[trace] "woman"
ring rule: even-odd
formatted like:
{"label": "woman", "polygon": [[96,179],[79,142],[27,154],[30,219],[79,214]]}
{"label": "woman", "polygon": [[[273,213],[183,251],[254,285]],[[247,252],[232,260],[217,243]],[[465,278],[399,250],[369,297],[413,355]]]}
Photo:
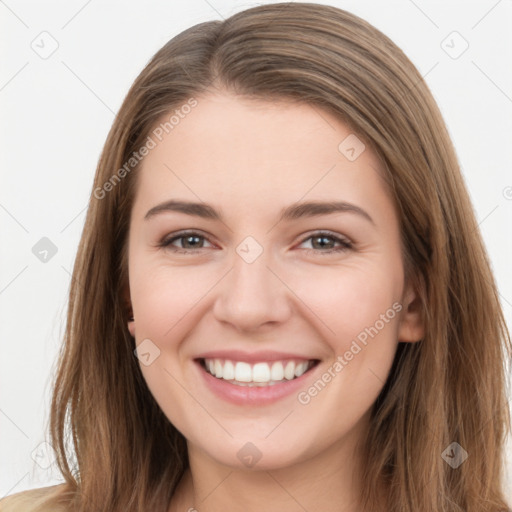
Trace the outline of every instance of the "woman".
{"label": "woman", "polygon": [[333,7],[305,3],[258,6],[221,21],[198,24],[169,41],[153,58],[131,87],[111,130],[100,160],[73,274],[66,335],[52,401],[50,434],[65,484],[25,492],[2,499],[3,510],[143,511],[213,510],[496,511],[508,508],[501,484],[504,440],[511,424],[505,392],[504,361],[512,352],[493,277],[451,142],[433,97],[412,63],[387,37],[358,17]]}

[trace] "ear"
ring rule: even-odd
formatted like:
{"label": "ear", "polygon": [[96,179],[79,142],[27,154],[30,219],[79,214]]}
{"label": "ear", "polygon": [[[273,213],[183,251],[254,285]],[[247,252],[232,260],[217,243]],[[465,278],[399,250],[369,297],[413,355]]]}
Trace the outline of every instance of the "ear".
{"label": "ear", "polygon": [[421,340],[424,338],[425,330],[422,306],[420,296],[414,288],[412,284],[408,284],[405,289],[402,300],[402,304],[403,308],[401,314],[398,331],[398,341],[405,342],[416,342]]}
{"label": "ear", "polygon": [[127,282],[122,289],[121,294],[123,306],[123,312],[126,318],[127,326],[131,336],[135,338],[135,323],[133,313],[129,288],[129,284]]}
{"label": "ear", "polygon": [[135,338],[135,322],[133,316],[131,316],[127,323],[128,329],[132,337]]}

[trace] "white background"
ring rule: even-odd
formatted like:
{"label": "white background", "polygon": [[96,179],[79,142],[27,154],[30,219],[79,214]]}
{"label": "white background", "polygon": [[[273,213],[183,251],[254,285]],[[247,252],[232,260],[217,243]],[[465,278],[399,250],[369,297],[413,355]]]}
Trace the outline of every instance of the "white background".
{"label": "white background", "polygon": [[[48,1],[0,1],[1,62],[0,79],[1,130],[0,245],[0,463],[0,496],[61,481],[55,467],[41,468],[52,462],[37,446],[46,439],[51,377],[64,326],[69,283],[97,161],[114,117],[129,87],[151,56],[173,36],[196,23],[223,18],[258,3],[223,0],[133,1],[94,0]],[[512,65],[512,2],[508,0],[455,1],[397,0],[383,2],[362,0],[325,2],[361,16],[393,39],[417,66],[437,100],[455,145],[496,276],[508,325],[512,327],[512,235]],[[44,264],[31,251],[40,238],[47,237],[57,246],[57,254]],[[43,30],[58,42],[57,50],[44,60],[30,46],[40,44]],[[456,60],[445,52],[447,44],[456,52],[465,43],[451,32],[457,31],[470,46]],[[509,475],[512,474],[512,451],[509,444],[508,455]],[[40,464],[36,464],[30,455],[37,451]],[[512,496],[511,476],[508,486]]]}

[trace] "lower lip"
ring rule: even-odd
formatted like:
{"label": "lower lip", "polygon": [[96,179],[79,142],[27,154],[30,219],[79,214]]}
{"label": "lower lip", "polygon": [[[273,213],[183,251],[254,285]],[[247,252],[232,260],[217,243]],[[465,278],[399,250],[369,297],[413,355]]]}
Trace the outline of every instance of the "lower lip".
{"label": "lower lip", "polygon": [[305,382],[311,375],[318,365],[318,363],[302,375],[290,381],[284,381],[281,383],[270,386],[243,386],[232,384],[225,380],[214,377],[203,368],[202,364],[198,361],[194,361],[203,377],[207,386],[214,394],[223,399],[234,404],[241,405],[266,405],[304,389]]}

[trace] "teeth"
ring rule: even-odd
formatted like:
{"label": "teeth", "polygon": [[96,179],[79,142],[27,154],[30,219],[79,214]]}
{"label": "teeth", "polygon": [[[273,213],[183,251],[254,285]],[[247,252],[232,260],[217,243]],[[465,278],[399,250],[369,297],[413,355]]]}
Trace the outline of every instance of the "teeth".
{"label": "teeth", "polygon": [[[251,368],[250,364],[243,362],[237,362],[235,368],[235,380],[242,382],[252,382]],[[221,364],[219,360],[215,360],[217,365],[217,363]],[[218,378],[218,373],[217,376]]]}
{"label": "teeth", "polygon": [[214,365],[215,376],[218,378],[222,378],[223,376],[223,365],[222,365],[220,360],[215,360]]}
{"label": "teeth", "polygon": [[294,378],[295,374],[295,365],[293,361],[289,361],[284,369],[284,377],[288,380],[290,380]]}
{"label": "teeth", "polygon": [[295,367],[295,370],[294,375],[297,377],[301,376],[306,371],[308,366],[308,362],[304,362],[299,364]]}
{"label": "teeth", "polygon": [[233,384],[245,386],[258,386],[273,385],[288,379],[288,381],[301,376],[313,365],[314,361],[295,360],[277,361],[271,363],[263,362],[259,362],[252,365],[246,362],[216,359],[205,359],[204,361],[206,370],[215,377],[229,381]]}
{"label": "teeth", "polygon": [[223,368],[223,378],[226,380],[231,380],[235,379],[235,368],[232,362],[230,361],[226,361]]}
{"label": "teeth", "polygon": [[283,380],[284,376],[284,372],[283,365],[281,362],[276,362],[272,364],[271,373],[271,379],[274,381],[278,381]]}
{"label": "teeth", "polygon": [[270,375],[271,373],[269,365],[266,363],[258,363],[253,366],[252,372],[252,379],[254,382],[258,382],[262,383],[270,381]]}

